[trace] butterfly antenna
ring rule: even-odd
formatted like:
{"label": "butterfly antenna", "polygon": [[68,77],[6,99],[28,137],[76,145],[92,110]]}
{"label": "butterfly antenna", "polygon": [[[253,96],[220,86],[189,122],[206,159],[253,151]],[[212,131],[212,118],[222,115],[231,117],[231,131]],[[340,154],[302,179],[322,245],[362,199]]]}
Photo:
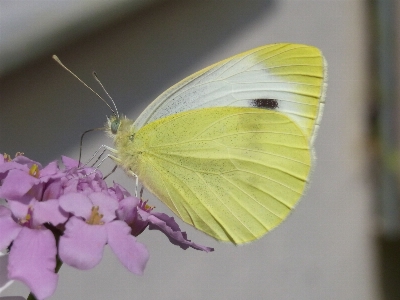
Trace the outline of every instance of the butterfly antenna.
{"label": "butterfly antenna", "polygon": [[[71,74],[77,79],[86,87],[90,90],[98,97],[109,107],[113,114],[118,116],[108,103],[96,92],[84,82],[76,75],[64,65],[56,55],[53,55],[52,58],[62,67]],[[115,107],[115,104],[114,105]]]}
{"label": "butterfly antenna", "polygon": [[99,83],[103,90],[107,95],[111,101],[115,109],[117,118],[119,119],[119,115],[118,110],[115,103],[113,99],[109,94],[99,79],[96,73],[97,72],[94,72],[92,73],[96,81]]}

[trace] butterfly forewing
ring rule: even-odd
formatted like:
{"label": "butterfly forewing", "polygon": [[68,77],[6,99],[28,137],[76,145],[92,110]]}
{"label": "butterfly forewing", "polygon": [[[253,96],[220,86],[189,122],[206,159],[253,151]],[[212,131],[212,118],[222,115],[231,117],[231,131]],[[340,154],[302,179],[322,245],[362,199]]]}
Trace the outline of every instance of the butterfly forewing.
{"label": "butterfly forewing", "polygon": [[311,140],[315,134],[322,112],[324,99],[325,61],[319,49],[310,46],[295,44],[272,44],[253,49],[222,61],[200,71],[186,78],[170,88],[150,104],[135,122],[135,127],[138,129],[147,124],[158,119],[180,112],[198,108],[230,106],[264,108],[279,111],[287,115],[303,130],[305,135]]}

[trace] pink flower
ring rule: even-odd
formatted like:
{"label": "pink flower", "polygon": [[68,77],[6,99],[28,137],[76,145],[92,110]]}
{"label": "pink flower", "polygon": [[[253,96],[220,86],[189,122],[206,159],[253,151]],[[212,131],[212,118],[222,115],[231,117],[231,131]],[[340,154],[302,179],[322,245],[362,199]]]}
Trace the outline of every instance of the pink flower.
{"label": "pink flower", "polygon": [[[132,234],[138,235],[144,231],[147,226],[148,226],[150,230],[159,230],[167,236],[171,243],[180,247],[185,250],[190,247],[199,250],[210,252],[215,250],[212,248],[203,246],[190,241],[187,237],[186,232],[181,232],[179,225],[175,222],[174,218],[162,213],[153,212],[153,208],[147,205],[147,201],[143,201],[135,197],[131,197],[128,193],[128,196],[120,201],[118,210],[116,211],[119,218],[127,223],[132,229]],[[117,184],[115,189],[122,189]]]}
{"label": "pink flower", "polygon": [[137,274],[142,274],[149,257],[148,251],[144,245],[136,241],[135,237],[131,235],[131,228],[124,222],[116,219],[116,211],[118,207],[118,201],[105,193],[95,192],[88,195],[77,193],[70,193],[60,197],[60,205],[64,210],[69,212],[73,215],[66,224],[66,228],[63,236],[61,236],[59,246],[59,254],[62,261],[76,268],[84,270],[92,268],[98,264],[101,260],[104,246],[108,243],[112,250],[116,255],[122,264],[131,272]]}
{"label": "pink flower", "polygon": [[55,291],[58,279],[58,275],[54,273],[56,265],[56,255],[57,251],[55,238],[51,231],[36,223],[30,209],[24,219],[17,219],[12,215],[12,211],[4,206],[0,206],[0,249],[6,249],[12,242],[12,246],[9,254],[8,269],[8,279],[19,280],[28,286],[38,299],[43,299],[52,295]]}
{"label": "pink flower", "polygon": [[[37,299],[45,299],[54,293],[59,278],[55,271],[58,255],[62,262],[82,270],[94,268],[101,260],[105,244],[108,244],[122,264],[132,273],[142,274],[150,255],[145,246],[137,241],[136,237],[147,228],[160,230],[169,237],[170,242],[184,249],[191,248],[209,252],[214,249],[196,244],[187,239],[186,233],[181,231],[174,219],[164,214],[153,212],[153,209],[140,199],[131,196],[127,190],[115,183],[113,187],[108,188],[100,171],[87,167],[78,167],[78,162],[67,157],[61,157],[66,169],[60,170],[56,162],[52,162],[45,167],[19,154],[13,159],[5,155],[0,155],[0,198],[6,199],[6,204],[0,204],[0,250],[9,249],[7,278],[3,279],[4,283],[11,279],[22,281],[29,287]],[[3,267],[0,271],[0,282],[5,273]]]}
{"label": "pink flower", "polygon": [[2,183],[0,187],[0,197],[9,200],[7,201],[14,200],[25,202],[31,198],[41,194],[44,184],[53,179],[53,180],[63,176],[64,174],[59,170],[56,162],[52,162],[44,168],[42,168],[41,164],[20,155],[13,159],[12,161],[4,162],[0,165],[0,179]]}
{"label": "pink flower", "polygon": [[0,205],[0,250],[8,247],[12,244],[9,255],[8,266],[8,278],[23,281],[39,299],[43,299],[53,294],[57,285],[58,275],[54,272],[56,264],[56,255],[57,251],[55,238],[52,232],[43,225],[47,222],[57,225],[66,221],[67,215],[58,209],[58,199],[49,199],[49,201],[43,201],[43,191],[46,184],[61,177],[56,163],[51,163],[43,169],[41,165],[22,156],[18,156],[13,160],[2,160],[0,167],[0,176],[1,180],[0,191],[0,196],[6,198],[9,208]]}
{"label": "pink flower", "polygon": [[148,221],[150,230],[159,230],[165,234],[168,238],[171,243],[180,247],[185,250],[190,247],[194,249],[209,252],[215,251],[210,247],[206,247],[195,243],[188,239],[186,232],[181,232],[179,225],[175,222],[174,218],[167,215],[163,213],[156,213],[148,212],[139,208],[139,213],[143,221]]}

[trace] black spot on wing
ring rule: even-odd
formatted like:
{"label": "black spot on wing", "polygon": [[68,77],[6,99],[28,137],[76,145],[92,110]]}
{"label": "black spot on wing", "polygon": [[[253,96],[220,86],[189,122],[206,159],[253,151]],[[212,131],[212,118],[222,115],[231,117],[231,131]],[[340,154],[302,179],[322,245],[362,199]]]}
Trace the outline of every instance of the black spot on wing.
{"label": "black spot on wing", "polygon": [[255,107],[259,108],[270,109],[274,110],[274,109],[278,108],[278,101],[275,99],[253,99],[255,100],[251,100],[251,104]]}

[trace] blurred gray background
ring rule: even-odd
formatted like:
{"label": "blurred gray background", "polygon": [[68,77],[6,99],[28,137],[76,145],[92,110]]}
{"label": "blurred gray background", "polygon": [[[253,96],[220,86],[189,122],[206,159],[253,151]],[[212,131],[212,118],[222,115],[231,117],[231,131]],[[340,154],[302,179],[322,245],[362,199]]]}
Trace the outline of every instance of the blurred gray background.
{"label": "blurred gray background", "polygon": [[[147,231],[138,238],[147,246],[151,256],[144,275],[136,276],[126,271],[107,247],[103,261],[91,271],[79,271],[65,265],[61,268],[59,285],[52,299],[294,299],[312,300],[329,299],[399,299],[390,282],[400,282],[395,256],[389,259],[389,271],[385,269],[387,257],[382,241],[398,241],[395,224],[388,239],[382,227],[379,198],[379,163],[375,163],[378,148],[371,137],[379,109],[372,96],[379,94],[374,87],[374,51],[376,44],[374,1],[342,0],[308,0],[276,1],[258,0],[236,1],[232,0],[194,1],[183,0],[89,1],[0,1],[0,152],[14,153],[21,150],[30,158],[46,163],[65,155],[77,158],[80,134],[88,129],[102,126],[109,112],[106,106],[50,58],[55,53],[72,70],[97,91],[102,91],[90,74],[94,70],[115,100],[120,111],[134,119],[160,93],[184,77],[219,60],[260,45],[279,42],[290,42],[314,45],[322,50],[328,63],[328,87],[325,111],[316,144],[317,161],[308,191],[287,221],[260,240],[240,247],[217,242],[178,220],[193,241],[216,248],[215,252],[207,254],[190,249],[185,251],[173,245],[159,232]],[[102,132],[90,134],[84,144],[84,157],[88,158],[102,144],[112,145]],[[108,182],[116,181],[134,192],[133,181],[119,170],[109,178]],[[28,296],[28,288],[16,282],[1,296],[14,295]],[[146,195],[158,211],[169,212],[158,200]],[[114,166],[109,162],[101,167],[105,174]]]}

